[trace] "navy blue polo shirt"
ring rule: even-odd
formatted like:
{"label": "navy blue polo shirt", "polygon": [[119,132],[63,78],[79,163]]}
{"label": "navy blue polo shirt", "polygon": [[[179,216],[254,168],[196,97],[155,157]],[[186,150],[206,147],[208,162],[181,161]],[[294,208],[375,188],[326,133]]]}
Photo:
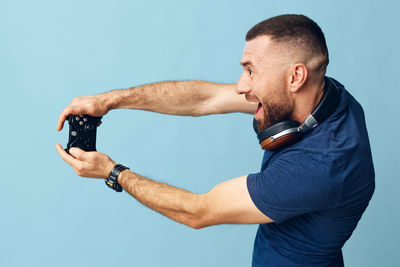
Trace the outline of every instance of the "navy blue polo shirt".
{"label": "navy blue polo shirt", "polygon": [[311,131],[305,134],[304,138],[297,143],[279,151],[272,152],[266,151],[263,158],[261,172],[248,175],[247,182],[248,191],[254,203],[265,215],[274,220],[273,224],[261,224],[258,229],[254,245],[253,260],[253,266],[343,266],[343,259],[341,250],[344,244],[348,240],[369,203],[375,188],[373,164],[363,110],[359,103],[345,90],[342,84],[333,80],[340,90],[341,98],[338,108],[326,120]]}

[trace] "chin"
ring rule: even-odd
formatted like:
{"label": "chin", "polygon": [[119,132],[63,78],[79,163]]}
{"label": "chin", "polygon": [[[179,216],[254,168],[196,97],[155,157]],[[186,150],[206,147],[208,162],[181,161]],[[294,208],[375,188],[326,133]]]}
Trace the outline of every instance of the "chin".
{"label": "chin", "polygon": [[258,125],[257,126],[259,132],[267,128],[268,127],[265,121],[265,119],[259,119],[261,120],[257,120]]}

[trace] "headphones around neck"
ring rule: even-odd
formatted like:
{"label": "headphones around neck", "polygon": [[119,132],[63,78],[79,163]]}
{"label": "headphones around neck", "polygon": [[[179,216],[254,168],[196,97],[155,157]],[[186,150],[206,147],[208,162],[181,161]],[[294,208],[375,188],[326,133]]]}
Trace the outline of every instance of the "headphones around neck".
{"label": "headphones around neck", "polygon": [[306,119],[302,125],[295,121],[291,120],[287,120],[279,122],[259,132],[258,131],[258,122],[253,118],[253,126],[262,149],[271,151],[288,146],[295,143],[301,139],[304,133],[314,128],[321,123],[330,115],[335,111],[339,104],[340,100],[340,94],[337,87],[330,77],[325,77],[324,93],[318,104]]}

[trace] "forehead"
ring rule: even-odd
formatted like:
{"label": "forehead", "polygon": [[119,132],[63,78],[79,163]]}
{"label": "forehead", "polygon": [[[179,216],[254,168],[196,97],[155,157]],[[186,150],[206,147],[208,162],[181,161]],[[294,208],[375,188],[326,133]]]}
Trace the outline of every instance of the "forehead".
{"label": "forehead", "polygon": [[264,57],[270,54],[271,48],[272,47],[270,37],[266,36],[260,36],[252,40],[246,42],[243,53],[241,63],[242,61],[242,64],[249,61],[254,64],[260,63],[263,61]]}

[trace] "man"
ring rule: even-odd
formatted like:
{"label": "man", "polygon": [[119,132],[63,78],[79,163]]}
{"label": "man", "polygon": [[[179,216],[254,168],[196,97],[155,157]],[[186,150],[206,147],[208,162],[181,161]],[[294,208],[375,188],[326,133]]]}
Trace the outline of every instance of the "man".
{"label": "man", "polygon": [[196,194],[142,177],[133,170],[121,168],[106,155],[99,152],[87,152],[71,147],[69,155],[57,144],[57,149],[63,160],[70,164],[79,176],[99,178],[108,178],[113,170],[116,182],[141,203],[176,221],[197,229],[216,224],[260,224],[254,245],[253,266],[343,266],[342,247],[353,231],[367,206],[374,190],[374,170],[362,108],[340,83],[324,76],[329,60],[324,35],[316,23],[303,15],[283,15],[268,19],[254,26],[248,33],[241,63],[244,70],[237,84],[218,84],[202,81],[178,81],[154,83],[123,90],[116,90],[97,95],[76,98],[62,111],[56,129],[61,130],[66,117],[71,114],[105,115],[109,110],[124,108],[148,110],[161,113],[196,116],[234,112],[255,113],[259,132],[283,120],[291,119],[302,124],[318,104],[329,86],[336,86],[340,96],[340,102],[323,122],[313,129],[305,133],[302,139],[295,144],[265,152],[261,172],[243,176],[221,183],[205,194]]}

